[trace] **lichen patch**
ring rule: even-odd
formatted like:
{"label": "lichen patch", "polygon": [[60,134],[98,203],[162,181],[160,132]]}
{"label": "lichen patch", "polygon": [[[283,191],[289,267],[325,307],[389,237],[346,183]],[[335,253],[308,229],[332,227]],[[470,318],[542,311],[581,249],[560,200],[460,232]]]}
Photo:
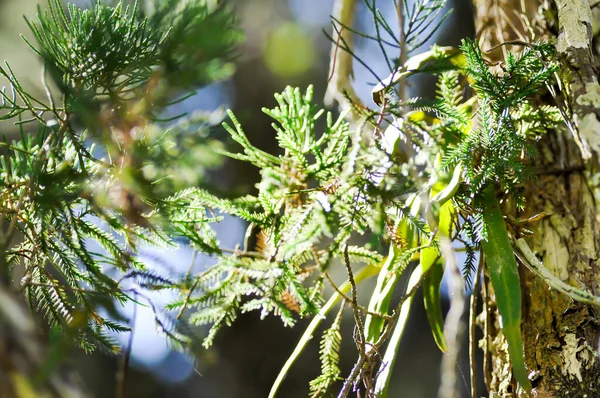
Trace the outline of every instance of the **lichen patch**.
{"label": "lichen patch", "polygon": [[549,270],[557,277],[564,281],[569,278],[568,266],[569,262],[569,252],[563,240],[555,229],[547,225],[544,243],[545,254],[544,259],[544,263]]}
{"label": "lichen patch", "polygon": [[577,49],[587,48],[590,41],[590,37],[592,21],[590,7],[587,1],[557,0],[556,3],[558,11],[559,24],[561,31],[558,38],[557,50],[562,53],[567,51],[572,48]]}
{"label": "lichen patch", "polygon": [[600,153],[600,134],[597,133],[600,131],[600,122],[597,117],[595,113],[588,113],[582,118],[578,121],[579,133],[580,137],[584,140],[592,151],[596,153]]}
{"label": "lichen patch", "polygon": [[569,333],[564,336],[565,344],[563,347],[562,355],[564,359],[564,365],[561,370],[561,371],[564,376],[568,376],[576,378],[579,382],[583,382],[582,369],[584,369],[590,364],[593,357],[593,352],[591,348],[583,338],[579,338],[573,333]]}
{"label": "lichen patch", "polygon": [[576,101],[579,105],[586,106],[591,106],[595,108],[600,108],[600,84],[596,81],[595,81],[585,83],[585,90],[584,88],[585,93],[577,97]]}

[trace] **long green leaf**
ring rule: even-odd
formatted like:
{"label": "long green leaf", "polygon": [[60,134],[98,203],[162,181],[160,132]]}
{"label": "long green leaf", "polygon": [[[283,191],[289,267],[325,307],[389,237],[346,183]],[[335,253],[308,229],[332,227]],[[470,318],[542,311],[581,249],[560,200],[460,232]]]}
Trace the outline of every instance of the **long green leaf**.
{"label": "long green leaf", "polygon": [[[391,242],[388,256],[380,271],[375,289],[374,289],[368,306],[368,310],[373,313],[380,314],[388,314],[390,303],[398,281],[403,271],[399,266],[398,262],[402,255],[405,249],[397,246]],[[368,314],[365,318],[364,328],[365,338],[369,348],[378,341],[383,331],[385,322],[383,318]],[[414,247],[416,243],[415,241],[416,233],[405,217],[399,223],[397,230],[398,235],[404,240],[409,248]],[[421,202],[419,196],[413,196],[406,201],[411,207],[410,211],[412,216],[416,216],[420,210]]]}
{"label": "long green leaf", "polygon": [[524,353],[520,327],[521,319],[521,308],[522,304],[520,282],[517,265],[501,210],[495,195],[494,186],[489,186],[484,190],[482,203],[487,230],[487,239],[482,242],[482,248],[486,259],[486,263],[494,290],[498,309],[500,317],[499,322],[503,333],[508,343],[508,349],[514,375],[521,387],[529,391],[531,387],[524,360]]}
{"label": "long green leaf", "polygon": [[[440,290],[440,286],[444,271],[444,264],[440,261],[440,254],[438,249],[434,247],[429,247],[421,250],[420,261],[423,272],[426,275],[423,280],[423,299],[429,324],[435,341],[438,347],[444,352],[447,348],[444,333],[444,320],[442,312]],[[433,208],[434,212],[439,213],[437,220],[437,230],[439,235],[447,237],[451,236],[453,227],[454,206],[449,199],[455,194],[459,184],[462,171],[462,167],[458,166],[455,169],[452,180],[447,187],[443,190],[443,195],[437,194],[434,196],[441,206],[438,212]],[[433,267],[431,271],[428,270]]]}
{"label": "long green leaf", "polygon": [[436,259],[440,257],[436,252],[436,257],[432,270],[423,278],[423,293],[424,305],[429,323],[435,342],[442,352],[445,352],[447,348],[444,333],[444,320],[442,310],[440,292],[440,286],[444,271],[444,265]]}
{"label": "long green leaf", "polygon": [[[380,314],[387,314],[388,312],[392,296],[400,276],[399,272],[395,271],[394,268],[402,250],[392,243],[389,249],[389,253],[379,273],[376,286],[373,292],[369,303],[368,310],[373,313]],[[364,327],[365,331],[365,338],[368,343],[374,344],[380,337],[384,327],[385,321],[382,317],[367,315],[365,321]]]}
{"label": "long green leaf", "polygon": [[[377,377],[375,385],[375,395],[380,398],[386,398],[391,380],[392,372],[398,356],[398,350],[401,338],[405,329],[411,307],[412,299],[412,295],[405,300],[401,307],[397,322],[390,337],[388,346],[384,355]],[[411,291],[419,282],[423,274],[422,266],[418,266],[412,273],[409,279],[407,289],[407,293]]]}

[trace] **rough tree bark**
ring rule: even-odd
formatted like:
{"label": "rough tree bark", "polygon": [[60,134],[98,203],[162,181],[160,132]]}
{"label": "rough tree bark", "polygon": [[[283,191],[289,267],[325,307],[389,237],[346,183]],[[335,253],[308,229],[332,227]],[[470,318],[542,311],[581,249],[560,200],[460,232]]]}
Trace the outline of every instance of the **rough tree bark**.
{"label": "rough tree bark", "polygon": [[[600,91],[594,54],[592,27],[593,14],[588,0],[473,0],[476,13],[476,27],[480,44],[484,50],[511,40],[530,42],[534,32],[537,38],[544,37],[556,43],[561,69],[559,74],[563,85],[558,101],[568,114],[572,113],[572,123],[569,127],[545,136],[538,145],[538,156],[535,160],[536,179],[525,185],[526,212],[518,214],[508,205],[505,212],[523,219],[544,212],[547,216],[527,226],[534,234],[527,239],[532,250],[551,272],[565,282],[598,295],[600,277],[599,266],[600,231],[594,190],[590,182],[596,170],[600,140]],[[600,397],[600,368],[598,360],[598,342],[600,334],[600,309],[578,303],[553,290],[522,265],[520,270],[523,298],[523,321],[521,330],[525,348],[525,358],[534,389],[532,395],[538,397]],[[499,330],[491,286],[487,282],[484,290],[484,313],[479,317],[489,336],[480,343],[486,351],[486,380],[491,396],[512,397],[528,396],[522,391],[517,391],[511,373],[505,341]],[[490,53],[490,57],[501,58],[508,47],[504,46]],[[549,96],[543,100],[555,106],[557,101]]]}

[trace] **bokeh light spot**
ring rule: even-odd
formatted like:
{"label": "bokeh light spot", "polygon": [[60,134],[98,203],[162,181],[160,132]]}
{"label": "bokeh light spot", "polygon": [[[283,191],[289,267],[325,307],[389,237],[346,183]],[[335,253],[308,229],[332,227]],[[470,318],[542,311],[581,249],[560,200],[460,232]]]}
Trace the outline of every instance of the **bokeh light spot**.
{"label": "bokeh light spot", "polygon": [[299,24],[289,22],[282,25],[277,28],[269,35],[264,51],[264,57],[267,68],[275,75],[286,78],[298,76],[308,71],[313,65],[316,59],[316,52],[310,36]]}

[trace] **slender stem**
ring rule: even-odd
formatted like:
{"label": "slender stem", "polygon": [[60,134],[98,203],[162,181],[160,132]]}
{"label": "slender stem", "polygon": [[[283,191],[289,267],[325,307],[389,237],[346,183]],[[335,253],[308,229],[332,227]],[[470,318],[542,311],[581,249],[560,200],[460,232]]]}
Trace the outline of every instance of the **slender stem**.
{"label": "slender stem", "polygon": [[[398,322],[405,322],[408,315],[408,309],[404,308],[410,308],[410,301],[420,286],[424,277],[428,275],[433,268],[431,268],[423,274],[419,266],[411,275],[408,286],[408,291],[403,295],[394,311],[392,321],[387,324],[383,332],[377,341],[372,346],[369,353],[377,352],[378,348],[390,337],[390,333],[398,331],[397,339],[400,339],[403,331],[403,327],[397,328]],[[365,353],[359,353],[359,357],[350,374],[347,378],[341,391],[337,398],[346,397],[349,392],[351,387],[359,375],[365,363],[370,357]],[[385,384],[389,384],[392,378],[385,380]],[[380,369],[378,379],[384,370]],[[414,278],[418,275],[419,277],[416,281]],[[391,373],[392,363],[389,370]],[[386,358],[388,353],[386,349]]]}
{"label": "slender stem", "polygon": [[515,253],[520,262],[527,266],[529,270],[542,279],[552,288],[566,295],[576,301],[596,306],[600,306],[600,296],[597,296],[592,293],[567,284],[551,273],[535,255],[531,250],[525,240],[521,238],[516,240],[516,248],[519,249]]}
{"label": "slender stem", "polygon": [[486,278],[486,274],[482,270],[482,278],[481,291],[483,312],[485,317],[483,331],[484,339],[484,345],[483,349],[484,353],[483,362],[483,367],[484,381],[487,387],[491,386],[491,367],[490,360],[491,356],[490,343],[491,336],[490,335],[490,312],[488,298],[489,300],[488,289],[488,284],[489,282]]}
{"label": "slender stem", "polygon": [[420,265],[411,273],[407,288],[408,292],[403,298],[403,302],[398,313],[398,317],[391,336],[378,373],[375,385],[375,393],[377,397],[386,398],[391,380],[392,371],[397,360],[399,346],[408,318],[414,293],[421,283],[423,276],[422,269]]}
{"label": "slender stem", "polygon": [[347,397],[347,396],[350,391],[352,385],[358,376],[363,366],[367,359],[367,356],[363,351],[359,356],[359,357],[348,377],[345,381],[341,391],[336,398],[343,398]]}
{"label": "slender stem", "polygon": [[344,249],[344,258],[349,280],[351,286],[352,302],[355,324],[355,332],[356,334],[354,339],[359,353],[359,357],[350,374],[345,381],[342,389],[338,395],[338,398],[346,397],[350,390],[352,385],[358,376],[367,358],[365,347],[364,328],[360,313],[357,307],[358,305],[356,285],[350,264],[348,252],[348,245],[346,242]]}
{"label": "slender stem", "polygon": [[35,287],[43,287],[61,290],[65,289],[71,291],[80,293],[97,294],[99,295],[109,293],[107,292],[103,292],[95,290],[80,288],[75,287],[65,284],[56,284],[45,283],[27,282],[24,287],[34,286]]}
{"label": "slender stem", "polygon": [[191,296],[198,284],[200,279],[196,278],[192,285],[189,289],[188,294],[187,294],[184,302],[177,316],[176,317],[177,320],[180,320],[183,315],[184,312],[188,305],[191,298]]}
{"label": "slender stem", "polygon": [[56,115],[57,114],[54,99],[50,89],[47,83],[46,78],[47,66],[45,62],[41,71],[41,78],[42,86],[44,87],[50,106],[50,107],[55,114]]}
{"label": "slender stem", "polygon": [[263,259],[266,257],[263,253],[252,251],[233,249],[221,248],[220,250],[223,252],[227,253],[232,254],[239,257],[258,258]]}
{"label": "slender stem", "polygon": [[127,345],[124,352],[120,362],[118,370],[116,376],[116,391],[115,398],[125,398],[125,387],[127,374],[131,353],[133,341],[135,326],[134,328],[137,315],[137,304],[134,303],[137,301],[137,294],[134,294],[134,298],[133,311],[131,323],[131,330],[128,339]]}
{"label": "slender stem", "polygon": [[193,250],[192,256],[191,259],[190,264],[186,273],[185,280],[186,281],[188,281],[191,276],[196,260],[197,256],[197,250]]}
{"label": "slender stem", "polygon": [[[356,308],[363,313],[371,316],[376,317],[382,318],[387,320],[391,320],[394,318],[389,315],[381,313],[377,313],[369,310],[360,304],[356,304]],[[323,273],[334,290],[339,294],[340,294],[344,301],[353,305],[353,300],[345,294],[339,289],[335,283],[331,278],[327,272]]]}
{"label": "slender stem", "polygon": [[[281,369],[268,395],[269,398],[274,398],[281,384],[289,371],[291,367],[307,345],[311,340],[315,331],[321,322],[342,297],[339,293],[335,292],[323,306],[318,313],[312,320],[301,337],[292,353]],[[379,267],[373,265],[369,265],[364,267],[354,274],[354,282],[357,284],[378,274],[380,269]],[[347,281],[339,287],[340,292],[347,293],[351,288],[350,282]]]}
{"label": "slender stem", "polygon": [[471,392],[471,398],[477,398],[476,362],[476,358],[475,358],[477,346],[476,341],[476,313],[478,292],[481,284],[481,274],[484,262],[483,258],[483,254],[481,252],[475,277],[475,284],[474,284],[470,300],[469,337],[470,344],[469,347],[470,372]]}
{"label": "slender stem", "polygon": [[[406,33],[404,30],[404,20],[405,18],[404,11],[405,13],[403,0],[397,0],[396,5],[396,9],[399,27],[400,37],[400,51],[399,62],[400,66],[404,66],[408,58],[408,47],[406,39]],[[406,102],[407,96],[407,88],[406,79],[401,79],[399,83],[398,92],[399,97],[403,104]],[[402,109],[403,115],[406,110],[404,104]]]}
{"label": "slender stem", "polygon": [[364,352],[365,348],[364,328],[360,312],[358,308],[359,304],[358,305],[356,282],[355,283],[353,272],[350,263],[348,251],[348,245],[346,242],[344,249],[344,263],[345,263],[348,275],[348,280],[351,286],[352,302],[353,310],[354,314],[354,318],[356,325],[358,337],[357,345],[360,352]]}
{"label": "slender stem", "polygon": [[2,244],[7,248],[11,242],[16,229],[17,221],[19,217],[19,212],[21,211],[25,201],[25,193],[23,193],[20,198],[14,211],[14,214],[10,222],[7,230],[4,234]]}

